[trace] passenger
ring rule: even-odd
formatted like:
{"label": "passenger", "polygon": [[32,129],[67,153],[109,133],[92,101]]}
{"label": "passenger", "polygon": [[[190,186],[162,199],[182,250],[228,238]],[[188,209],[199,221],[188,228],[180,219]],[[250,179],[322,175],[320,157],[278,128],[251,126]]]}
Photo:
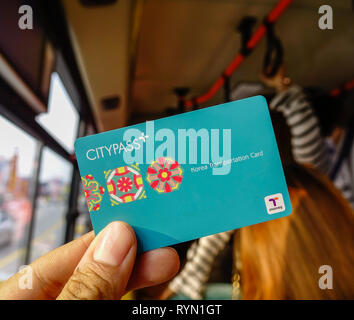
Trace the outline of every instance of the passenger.
{"label": "passenger", "polygon": [[[277,94],[270,103],[270,109],[277,111],[282,113],[290,129],[292,151],[294,158],[297,163],[310,164],[321,170],[325,175],[330,175],[336,162],[341,145],[341,141],[345,135],[343,130],[338,127],[333,131],[337,119],[327,119],[326,123],[322,120],[322,124],[326,126],[326,130],[321,130],[321,122],[314,110],[314,108],[302,88],[296,84],[292,84],[289,78],[285,76],[285,68],[283,65],[274,77],[268,78],[263,75],[261,77],[265,84],[275,89]],[[348,161],[344,161],[341,166],[333,182],[351,204],[354,208],[353,178]],[[335,105],[326,108],[323,104],[318,109],[322,115],[325,113],[330,114],[337,118],[336,112],[339,108]],[[322,133],[327,131],[328,134],[333,134],[332,139],[327,139]],[[351,115],[345,115],[349,118],[354,116],[353,112]],[[328,122],[333,123],[331,128]],[[325,108],[325,111],[320,110]],[[338,122],[343,123],[343,121]]]}
{"label": "passenger", "polygon": [[[240,237],[235,237],[234,246],[235,254],[240,260],[234,259],[234,288],[240,287],[240,295],[233,298],[257,299],[354,299],[354,283],[352,279],[352,271],[354,267],[354,239],[353,235],[354,225],[354,217],[351,207],[327,177],[314,168],[294,164],[286,167],[285,171],[291,200],[293,208],[293,213],[286,217],[247,227],[240,229]],[[194,242],[188,252],[188,260],[182,271],[170,284],[161,297],[165,299],[177,294],[194,299],[202,299],[213,260],[231,234],[229,232],[202,238],[198,242]],[[327,290],[320,287],[321,269],[322,265],[329,266],[333,272],[333,288],[325,281],[331,287]]]}
{"label": "passenger", "polygon": [[[278,93],[270,103],[270,108],[279,112],[283,115],[283,119],[279,119],[279,115],[273,113],[272,119],[277,118],[277,121],[273,121],[283,164],[287,164],[295,161],[303,164],[307,163],[316,167],[324,173],[329,174],[333,166],[333,157],[330,148],[321,134],[318,119],[304,93],[300,87],[296,85],[292,85],[290,79],[285,76],[285,69],[283,65],[276,75],[270,79],[262,76],[263,81],[275,89]],[[224,248],[232,235],[232,231],[230,231],[198,239],[192,246],[187,253],[187,261],[182,271],[174,279],[162,296],[164,298],[172,295],[178,293],[192,299],[202,299],[206,284],[209,278],[215,258]],[[348,172],[349,170],[344,165],[337,177],[336,182],[338,188],[344,186],[341,190],[350,202],[353,198],[353,192],[351,176]]]}

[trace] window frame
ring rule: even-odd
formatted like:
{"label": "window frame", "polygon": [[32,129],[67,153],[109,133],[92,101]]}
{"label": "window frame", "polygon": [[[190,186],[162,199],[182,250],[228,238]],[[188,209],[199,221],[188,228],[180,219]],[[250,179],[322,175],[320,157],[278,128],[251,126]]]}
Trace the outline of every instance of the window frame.
{"label": "window frame", "polygon": [[[32,209],[31,219],[26,230],[26,241],[24,244],[25,253],[19,261],[18,268],[22,265],[29,265],[30,261],[33,242],[34,230],[37,213],[37,203],[39,192],[39,180],[42,164],[43,149],[46,147],[50,148],[54,153],[70,163],[73,167],[70,186],[69,194],[66,201],[67,209],[65,217],[65,232],[62,240],[62,244],[69,242],[73,239],[76,221],[79,214],[78,205],[79,188],[81,180],[76,160],[74,154],[69,154],[63,146],[35,121],[35,115],[28,106],[4,81],[0,79],[0,85],[4,89],[0,91],[0,114],[17,127],[21,129],[35,139],[37,142],[36,146],[35,165],[33,169],[33,177],[30,187],[31,192],[29,198]],[[76,134],[76,139],[85,135],[88,125],[88,119],[83,116],[76,103],[72,100],[74,106],[78,112],[78,126]],[[52,72],[57,72],[65,88],[71,83],[64,83],[56,67]],[[6,91],[7,97],[3,96]]]}

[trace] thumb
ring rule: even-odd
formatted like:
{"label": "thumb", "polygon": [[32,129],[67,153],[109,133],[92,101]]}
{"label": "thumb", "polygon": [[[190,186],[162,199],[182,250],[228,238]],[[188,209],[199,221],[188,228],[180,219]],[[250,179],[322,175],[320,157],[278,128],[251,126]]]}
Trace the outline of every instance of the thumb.
{"label": "thumb", "polygon": [[98,234],[85,253],[73,274],[64,287],[57,299],[66,300],[120,299],[124,293],[134,265],[137,247],[135,234],[132,228],[126,223],[116,221],[110,224]]}

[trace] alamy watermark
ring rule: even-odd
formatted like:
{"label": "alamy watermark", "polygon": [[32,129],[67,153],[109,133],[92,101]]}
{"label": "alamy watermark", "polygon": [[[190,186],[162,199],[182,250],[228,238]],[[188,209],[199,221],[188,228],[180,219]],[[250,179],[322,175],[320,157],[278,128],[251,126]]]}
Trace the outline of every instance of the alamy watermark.
{"label": "alamy watermark", "polygon": [[[24,265],[19,268],[19,272],[21,275],[19,276],[18,283],[19,288],[23,290],[32,290],[33,288],[33,268],[29,265]],[[333,289],[333,270],[331,266],[329,265],[321,265],[318,270],[318,273],[323,275],[319,278],[318,283],[318,285],[321,290],[324,290]]]}
{"label": "alamy watermark", "polygon": [[320,289],[324,290],[329,289],[333,289],[333,271],[331,266],[329,265],[321,265],[318,271],[320,273],[318,274],[323,274],[319,279],[318,284]]}
{"label": "alamy watermark", "polygon": [[161,157],[168,157],[177,160],[179,164],[211,164],[213,175],[225,175],[229,173],[231,169],[231,129],[213,129],[200,128],[198,131],[192,128],[188,129],[179,129],[175,132],[167,128],[160,128],[155,133],[154,121],[146,122],[144,131],[134,128],[129,128],[125,130],[122,141],[118,141],[108,145],[100,145],[88,148],[85,153],[87,160],[94,161],[104,158],[111,157],[122,157],[126,164],[141,164],[145,163],[149,164]]}
{"label": "alamy watermark", "polygon": [[29,265],[24,265],[19,268],[19,272],[21,275],[18,280],[18,285],[20,289],[27,290],[32,290],[33,288],[33,268]]}
{"label": "alamy watermark", "polygon": [[21,15],[18,21],[18,25],[21,30],[32,30],[33,28],[33,10],[31,6],[27,5],[23,5],[19,7],[18,13]]}
{"label": "alamy watermark", "polygon": [[318,13],[321,15],[318,21],[318,25],[321,30],[325,30],[328,29],[332,30],[333,28],[333,10],[331,6],[329,5],[321,5],[318,10]]}

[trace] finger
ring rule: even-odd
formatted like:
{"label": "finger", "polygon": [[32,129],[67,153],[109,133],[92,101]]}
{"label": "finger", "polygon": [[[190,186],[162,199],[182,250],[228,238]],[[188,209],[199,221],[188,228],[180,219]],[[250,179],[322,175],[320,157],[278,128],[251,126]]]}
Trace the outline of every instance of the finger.
{"label": "finger", "polygon": [[180,265],[178,253],[172,248],[168,247],[154,250],[143,253],[137,260],[132,276],[129,282],[127,287],[127,291],[134,290],[163,283],[169,280],[177,274]]}
{"label": "finger", "polygon": [[132,228],[128,224],[117,221],[111,223],[103,230],[97,236],[85,253],[74,272],[58,297],[58,299],[65,300],[71,300],[120,299],[124,293],[132,271],[135,261],[137,246],[135,234]]}
{"label": "finger", "polygon": [[30,267],[32,278],[32,289],[21,289],[19,286],[20,278],[25,275],[19,272],[1,285],[0,292],[0,299],[55,299],[58,295],[70,277],[87,249],[94,238],[94,232],[89,232],[81,237],[65,245],[58,248],[39,258],[30,265]]}

